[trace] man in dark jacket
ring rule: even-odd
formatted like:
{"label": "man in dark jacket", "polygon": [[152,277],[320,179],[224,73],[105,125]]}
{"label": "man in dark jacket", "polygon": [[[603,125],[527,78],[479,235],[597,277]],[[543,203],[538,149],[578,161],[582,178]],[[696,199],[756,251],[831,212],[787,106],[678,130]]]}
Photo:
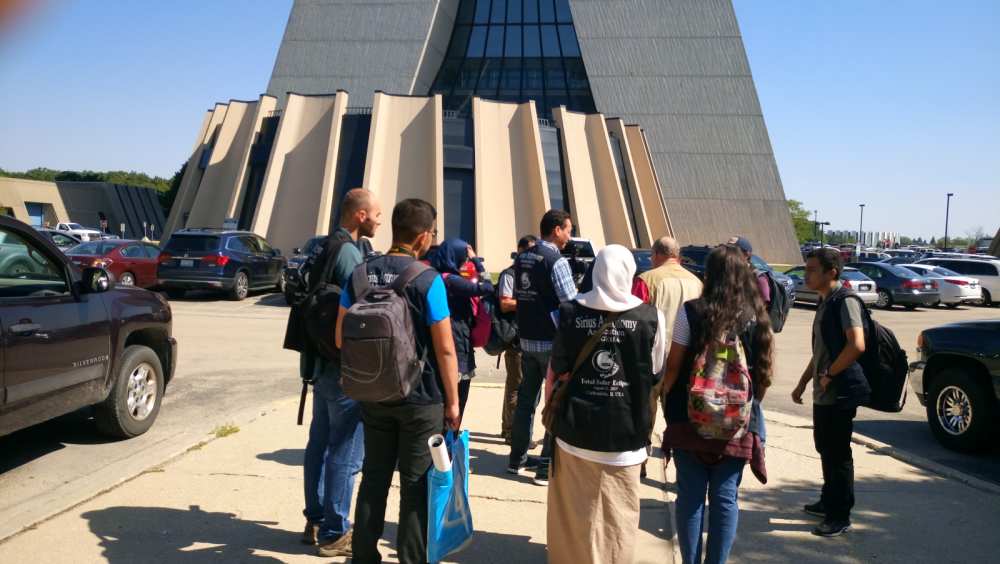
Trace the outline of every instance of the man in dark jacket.
{"label": "man in dark jacket", "polygon": [[854,504],[854,469],[851,445],[853,422],[858,406],[866,402],[870,391],[858,361],[865,350],[864,319],[860,300],[840,284],[839,279],[843,266],[840,253],[832,249],[816,249],[808,255],[805,270],[806,285],[821,296],[813,326],[813,355],[792,395],[793,401],[800,404],[807,384],[812,379],[813,386],[814,438],[816,449],[821,457],[824,482],[820,501],[804,506],[805,512],[825,518],[813,531],[814,535],[827,537],[839,536],[850,529],[850,512]]}
{"label": "man in dark jacket", "polygon": [[[506,379],[504,391],[504,400],[501,423],[501,434],[506,444],[511,445],[514,414],[517,404],[518,389],[522,380],[521,365],[521,352],[519,343],[516,338],[507,349],[503,351],[506,370]],[[508,268],[502,271],[498,278],[498,287],[500,315],[506,317],[516,324],[517,301],[515,297],[515,274],[516,264],[512,264]],[[535,245],[538,238],[530,234],[521,238],[518,243],[517,252],[512,255],[514,259]]]}

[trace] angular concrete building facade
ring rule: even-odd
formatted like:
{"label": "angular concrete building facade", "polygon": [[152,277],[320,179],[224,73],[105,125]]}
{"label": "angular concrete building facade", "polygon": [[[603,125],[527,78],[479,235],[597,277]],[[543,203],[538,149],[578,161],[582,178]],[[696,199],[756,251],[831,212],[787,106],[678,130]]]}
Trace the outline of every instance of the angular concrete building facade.
{"label": "angular concrete building facade", "polygon": [[[518,235],[537,229],[537,215],[547,207],[565,207],[576,217],[579,234],[600,244],[617,243],[646,248],[655,237],[672,233],[686,244],[715,244],[737,233],[751,238],[762,257],[775,262],[792,262],[800,255],[731,0],[295,0],[268,88],[258,101],[218,104],[205,116],[168,228],[202,227],[225,222],[251,228],[285,250],[334,224],[340,194],[361,184],[380,194],[385,208],[401,197],[420,196],[439,205],[443,235],[464,237],[497,257],[506,256]],[[244,162],[230,171],[230,155],[244,154]],[[300,152],[298,160],[280,156],[288,151]]]}

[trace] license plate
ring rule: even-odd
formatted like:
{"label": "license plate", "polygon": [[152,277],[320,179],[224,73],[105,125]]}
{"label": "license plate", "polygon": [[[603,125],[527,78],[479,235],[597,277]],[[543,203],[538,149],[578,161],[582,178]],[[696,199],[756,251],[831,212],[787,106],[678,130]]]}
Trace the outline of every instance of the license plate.
{"label": "license plate", "polygon": [[924,289],[932,289],[932,285],[928,284],[925,284],[924,287]]}
{"label": "license plate", "polygon": [[180,261],[180,266],[186,268],[190,268],[194,267],[194,260],[190,260],[184,259]]}

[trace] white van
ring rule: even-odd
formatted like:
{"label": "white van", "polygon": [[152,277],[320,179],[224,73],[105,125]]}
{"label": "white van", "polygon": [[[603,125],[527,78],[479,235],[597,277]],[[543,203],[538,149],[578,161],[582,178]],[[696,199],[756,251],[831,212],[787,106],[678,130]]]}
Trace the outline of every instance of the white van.
{"label": "white van", "polygon": [[916,262],[919,264],[931,264],[943,267],[963,275],[979,279],[982,289],[983,305],[990,306],[1000,303],[1000,260],[987,260],[940,258],[931,258]]}

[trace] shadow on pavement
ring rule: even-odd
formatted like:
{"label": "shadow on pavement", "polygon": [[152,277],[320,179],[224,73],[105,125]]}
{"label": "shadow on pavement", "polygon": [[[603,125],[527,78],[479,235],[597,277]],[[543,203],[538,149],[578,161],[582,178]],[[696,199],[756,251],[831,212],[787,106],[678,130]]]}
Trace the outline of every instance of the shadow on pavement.
{"label": "shadow on pavement", "polygon": [[62,449],[68,444],[93,445],[115,442],[119,440],[101,434],[94,425],[92,419],[92,409],[85,408],[75,412],[35,425],[0,438],[0,452],[4,453],[0,461],[0,474],[14,469]]}
{"label": "shadow on pavement", "polygon": [[280,294],[268,294],[253,304],[257,306],[263,306],[283,308],[289,308],[288,304],[285,299],[284,295],[279,293]]}
{"label": "shadow on pavement", "polygon": [[282,449],[267,453],[261,453],[256,456],[259,460],[271,461],[290,466],[296,466],[301,467],[304,462],[304,449]]}
{"label": "shadow on pavement", "polygon": [[88,512],[83,515],[89,522],[89,528],[100,540],[103,557],[110,563],[152,562],[175,563],[241,562],[254,564],[279,563],[283,560],[269,556],[253,554],[257,550],[293,555],[313,553],[315,549],[299,543],[295,533],[269,527],[272,523],[240,520],[232,513],[205,512],[197,506],[191,506],[188,510],[148,507],[114,507]]}

